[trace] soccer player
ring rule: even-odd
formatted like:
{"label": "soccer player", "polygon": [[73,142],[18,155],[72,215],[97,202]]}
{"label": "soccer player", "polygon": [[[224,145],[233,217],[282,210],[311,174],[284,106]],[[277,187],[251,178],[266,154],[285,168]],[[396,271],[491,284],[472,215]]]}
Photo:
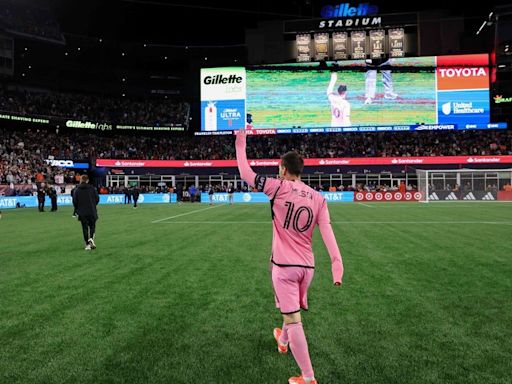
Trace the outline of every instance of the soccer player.
{"label": "soccer player", "polygon": [[301,309],[308,310],[307,295],[308,289],[313,277],[315,265],[312,249],[312,239],[314,227],[318,225],[332,263],[332,275],[335,286],[342,285],[343,263],[330,222],[329,214],[326,202],[322,195],[303,183],[300,178],[303,168],[303,159],[295,152],[289,152],[282,156],[279,168],[280,179],[270,178],[255,174],[248,163],[246,155],[246,131],[242,129],[236,133],[236,152],[238,167],[242,179],[267,195],[270,199],[273,227],[272,253],[271,254],[272,280],[276,304],[283,316],[283,327],[273,329],[279,353],[288,353],[288,344],[301,371],[301,376],[289,378],[289,384],[317,384],[310,359],[307,343],[301,320]]}
{"label": "soccer player", "polygon": [[89,184],[88,185],[89,179],[87,175],[82,175],[80,179],[81,181],[73,196],[73,204],[79,220],[82,224],[83,236],[85,243],[85,250],[95,249],[96,245],[94,241],[95,235],[95,225],[98,218],[96,206],[99,202],[99,197],[96,188]]}
{"label": "soccer player", "polygon": [[347,86],[343,84],[338,87],[336,92],[333,91],[337,80],[337,75],[334,71],[331,75],[331,79],[327,89],[327,94],[329,101],[331,105],[331,127],[345,127],[351,125],[350,116],[351,107],[349,102],[346,99]]}

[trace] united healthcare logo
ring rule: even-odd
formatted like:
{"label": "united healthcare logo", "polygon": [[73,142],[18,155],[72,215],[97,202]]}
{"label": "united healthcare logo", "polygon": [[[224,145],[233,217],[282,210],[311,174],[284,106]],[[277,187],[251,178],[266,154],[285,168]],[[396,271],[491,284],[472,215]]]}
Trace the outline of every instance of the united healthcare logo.
{"label": "united healthcare logo", "polygon": [[484,108],[473,108],[473,102],[448,102],[443,104],[442,105],[442,110],[443,114],[447,115],[454,114],[480,114],[484,113]]}

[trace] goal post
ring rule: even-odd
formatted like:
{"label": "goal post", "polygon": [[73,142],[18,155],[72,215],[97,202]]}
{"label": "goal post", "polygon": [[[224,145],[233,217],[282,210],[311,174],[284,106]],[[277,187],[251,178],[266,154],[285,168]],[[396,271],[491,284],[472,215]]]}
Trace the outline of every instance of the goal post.
{"label": "goal post", "polygon": [[498,200],[498,192],[511,189],[512,179],[512,169],[460,169],[444,170],[440,169],[436,170],[416,169],[418,190],[421,194],[420,202],[447,201],[494,201]]}

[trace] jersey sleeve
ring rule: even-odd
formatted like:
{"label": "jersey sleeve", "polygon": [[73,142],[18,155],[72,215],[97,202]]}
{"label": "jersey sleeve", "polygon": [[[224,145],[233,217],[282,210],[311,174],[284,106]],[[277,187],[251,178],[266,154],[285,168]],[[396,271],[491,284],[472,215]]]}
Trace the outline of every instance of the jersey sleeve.
{"label": "jersey sleeve", "polygon": [[341,283],[342,281],[344,270],[340,251],[333,232],[330,220],[330,217],[325,198],[320,207],[318,220],[318,224],[321,235],[331,260],[331,266],[333,281],[335,283]]}
{"label": "jersey sleeve", "polygon": [[270,177],[263,176],[261,175],[257,175],[255,181],[255,185],[258,191],[263,192],[271,199],[275,198],[279,190],[282,185],[282,180]]}

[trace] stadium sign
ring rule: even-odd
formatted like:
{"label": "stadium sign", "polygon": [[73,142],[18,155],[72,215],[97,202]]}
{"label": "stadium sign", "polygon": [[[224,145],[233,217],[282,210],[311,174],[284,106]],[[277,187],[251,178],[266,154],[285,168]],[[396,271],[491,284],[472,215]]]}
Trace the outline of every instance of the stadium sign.
{"label": "stadium sign", "polygon": [[[420,157],[379,157],[357,158],[312,158],[304,159],[304,165],[316,167],[327,166],[381,165],[403,166],[408,165],[456,164],[512,164],[512,155],[505,156],[440,156],[434,157],[430,156]],[[96,167],[154,168],[237,168],[237,160],[128,160],[106,159],[96,159]],[[249,160],[250,165],[256,167],[278,167],[280,159],[259,159],[257,160]]]}
{"label": "stadium sign", "polygon": [[67,168],[84,169],[88,169],[89,167],[89,163],[75,162],[72,160],[64,160],[52,159],[50,158],[45,160],[46,163],[51,166],[56,167]]}
{"label": "stadium sign", "polygon": [[504,97],[501,95],[497,95],[493,97],[495,104],[506,103],[511,103],[512,101],[512,97]]}
{"label": "stadium sign", "polygon": [[356,7],[349,4],[351,3],[343,3],[335,6],[329,5],[324,6],[321,10],[321,17],[328,20],[320,20],[318,27],[320,29],[359,26],[381,25],[381,17],[376,16],[378,12],[378,7],[365,3],[360,4]]}
{"label": "stadium sign", "polygon": [[48,119],[44,118],[36,117],[24,116],[20,116],[8,114],[4,114],[0,113],[0,120],[8,120],[12,121],[25,122],[41,124],[49,124],[50,122]]}
{"label": "stadium sign", "polygon": [[378,7],[365,3],[360,4],[356,7],[351,7],[349,3],[343,3],[335,6],[329,5],[324,6],[321,10],[321,17],[326,18],[339,17],[368,16],[372,16],[378,14]]}
{"label": "stadium sign", "polygon": [[69,120],[67,121],[66,122],[66,127],[70,128],[91,129],[106,131],[114,129],[112,128],[114,127],[110,124],[104,123],[96,123],[87,121],[85,122],[73,120]]}
{"label": "stadium sign", "polygon": [[44,161],[48,164],[48,165],[56,167],[70,168],[74,168],[74,162],[71,160],[62,160],[48,159]]}
{"label": "stadium sign", "polygon": [[408,191],[404,193],[393,191],[388,192],[384,191],[385,192],[356,192],[354,196],[354,201],[364,201],[387,202],[405,201],[409,202],[421,200],[422,194],[417,191]]}

